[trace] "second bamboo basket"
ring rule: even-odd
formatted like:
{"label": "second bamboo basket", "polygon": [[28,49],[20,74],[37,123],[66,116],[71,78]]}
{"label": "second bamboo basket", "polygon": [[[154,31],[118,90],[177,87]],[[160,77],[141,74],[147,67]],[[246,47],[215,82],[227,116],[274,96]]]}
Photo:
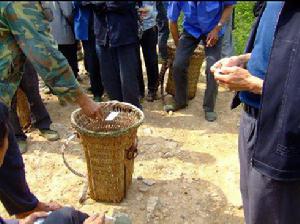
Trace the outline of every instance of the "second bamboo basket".
{"label": "second bamboo basket", "polygon": [[[205,55],[203,46],[199,45],[195,51],[194,52],[190,60],[190,64],[188,70],[188,95],[189,99],[193,99],[195,97],[197,90],[197,84],[199,79],[200,73],[200,71]],[[173,77],[172,64],[171,66],[168,75],[168,79],[166,87],[166,92],[174,96],[175,94],[175,85]],[[174,60],[175,56],[176,49],[174,43],[168,43],[168,54],[171,59]]]}

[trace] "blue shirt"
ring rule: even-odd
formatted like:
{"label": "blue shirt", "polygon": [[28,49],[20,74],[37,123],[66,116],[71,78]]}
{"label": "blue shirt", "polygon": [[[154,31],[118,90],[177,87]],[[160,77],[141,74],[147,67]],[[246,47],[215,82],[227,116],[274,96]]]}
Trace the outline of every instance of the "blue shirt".
{"label": "blue shirt", "polygon": [[[248,61],[247,68],[249,72],[253,75],[262,79],[264,79],[267,71],[272,47],[276,28],[278,22],[279,16],[283,6],[283,2],[277,2],[267,2],[267,4],[260,21],[255,39],[254,46],[252,51],[250,60]],[[258,109],[260,106],[260,95],[245,91],[241,91],[239,95],[241,101],[246,104]]]}
{"label": "blue shirt", "polygon": [[157,13],[156,2],[154,1],[142,1],[143,8],[144,7],[148,7],[150,9],[146,16],[143,20],[143,31],[147,30],[155,26],[156,24],[156,19],[158,12]]}
{"label": "blue shirt", "polygon": [[[198,39],[201,35],[205,35],[209,33],[216,26],[220,20],[223,12],[224,7],[227,6],[234,5],[236,1],[176,1],[170,1],[168,7],[168,18],[173,22],[177,22],[181,11],[183,11],[184,15],[183,23],[183,27],[186,32]],[[224,26],[219,33],[219,36],[222,36],[224,33]]]}
{"label": "blue shirt", "polygon": [[89,20],[93,19],[93,12],[91,8],[87,6],[82,5],[82,1],[73,1],[74,11],[74,26],[75,38],[78,40],[88,40],[89,38],[89,29],[93,29],[93,26],[90,25],[93,25],[89,23],[92,21]]}

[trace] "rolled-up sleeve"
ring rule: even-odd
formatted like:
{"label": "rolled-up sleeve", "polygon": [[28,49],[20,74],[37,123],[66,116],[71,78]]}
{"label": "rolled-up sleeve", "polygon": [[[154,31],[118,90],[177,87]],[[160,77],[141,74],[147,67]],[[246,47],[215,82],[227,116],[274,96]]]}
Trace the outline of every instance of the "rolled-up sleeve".
{"label": "rolled-up sleeve", "polygon": [[9,5],[6,9],[5,15],[10,30],[22,51],[32,64],[35,69],[45,82],[50,87],[54,94],[69,102],[75,102],[78,96],[83,92],[70,67],[66,58],[58,51],[56,42],[54,41],[53,37],[50,33],[49,23],[43,14],[40,4],[27,1],[29,2],[15,2]]}
{"label": "rolled-up sleeve", "polygon": [[177,22],[178,18],[179,18],[181,9],[181,5],[180,2],[172,1],[170,1],[168,7],[167,13],[168,17],[169,20],[173,22]]}

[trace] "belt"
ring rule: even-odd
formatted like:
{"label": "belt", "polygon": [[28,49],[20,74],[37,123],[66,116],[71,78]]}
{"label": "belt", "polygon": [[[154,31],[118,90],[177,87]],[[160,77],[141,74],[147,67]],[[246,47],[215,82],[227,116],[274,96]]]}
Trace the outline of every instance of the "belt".
{"label": "belt", "polygon": [[259,109],[253,107],[246,104],[244,104],[244,108],[243,106],[245,112],[249,114],[251,116],[255,118],[258,118],[259,113]]}

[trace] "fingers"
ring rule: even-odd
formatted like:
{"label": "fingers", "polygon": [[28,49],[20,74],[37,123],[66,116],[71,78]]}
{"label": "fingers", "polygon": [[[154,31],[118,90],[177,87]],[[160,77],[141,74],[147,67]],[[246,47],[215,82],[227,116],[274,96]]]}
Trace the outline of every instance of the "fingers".
{"label": "fingers", "polygon": [[221,85],[221,83],[225,84],[229,81],[230,77],[229,75],[225,75],[218,73],[214,73],[214,76],[215,80],[219,81],[220,83]]}
{"label": "fingers", "polygon": [[217,43],[218,39],[219,38],[212,35],[213,34],[208,34],[207,38],[206,39],[206,47],[212,47]]}
{"label": "fingers", "polygon": [[105,214],[99,215],[101,214],[96,214],[92,216],[91,216],[84,221],[84,224],[105,224]]}
{"label": "fingers", "polygon": [[44,211],[39,211],[41,212],[36,212],[31,215],[35,217],[36,218],[40,218],[49,216],[48,215],[48,213]]}
{"label": "fingers", "polygon": [[223,66],[222,66],[220,70],[223,74],[225,74],[236,73],[240,68],[236,66],[231,67]]}
{"label": "fingers", "polygon": [[218,61],[214,64],[212,65],[210,69],[212,73],[216,72],[217,69],[220,69],[225,61],[226,60],[229,58],[224,58]]}
{"label": "fingers", "polygon": [[48,213],[43,211],[39,211],[41,212],[35,212],[33,213],[25,219],[23,223],[29,223],[27,224],[35,222],[36,220],[40,218],[47,217],[48,215]]}
{"label": "fingers", "polygon": [[50,211],[54,211],[60,209],[62,206],[56,202],[52,201],[49,202],[51,203],[46,204],[46,206]]}

